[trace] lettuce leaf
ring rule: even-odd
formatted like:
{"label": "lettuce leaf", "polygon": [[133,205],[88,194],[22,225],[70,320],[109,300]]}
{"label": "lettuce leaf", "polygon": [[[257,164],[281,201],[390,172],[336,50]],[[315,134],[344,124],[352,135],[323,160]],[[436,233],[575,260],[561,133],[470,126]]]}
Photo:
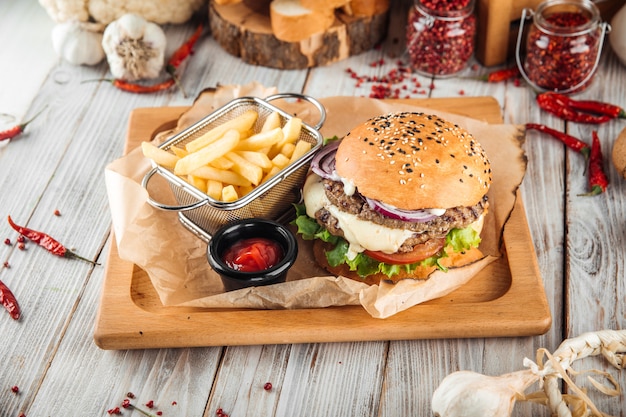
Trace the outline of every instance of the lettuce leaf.
{"label": "lettuce leaf", "polygon": [[[447,268],[440,264],[440,260],[448,256],[445,251],[416,263],[403,265],[390,264],[378,261],[362,253],[357,254],[354,259],[348,259],[349,243],[341,237],[331,235],[327,230],[307,215],[304,205],[296,204],[296,218],[292,223],[298,227],[297,232],[301,234],[303,239],[307,240],[320,239],[335,245],[333,249],[326,252],[327,260],[332,267],[347,263],[351,271],[355,271],[362,277],[381,272],[389,277],[395,275],[404,270],[409,273],[421,266],[436,266],[439,270],[447,271]],[[455,228],[450,231],[446,237],[446,246],[454,252],[462,252],[480,244],[480,236],[471,226],[461,229]]]}

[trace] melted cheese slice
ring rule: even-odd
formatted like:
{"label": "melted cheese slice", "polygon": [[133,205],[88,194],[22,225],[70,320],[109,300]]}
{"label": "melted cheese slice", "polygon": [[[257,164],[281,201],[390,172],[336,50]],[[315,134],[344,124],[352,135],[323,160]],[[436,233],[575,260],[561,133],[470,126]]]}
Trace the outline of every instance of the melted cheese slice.
{"label": "melted cheese slice", "polygon": [[414,235],[413,231],[390,228],[357,218],[355,215],[341,211],[328,200],[321,178],[316,175],[309,175],[303,187],[303,196],[307,214],[310,217],[315,218],[315,213],[322,208],[328,210],[338,221],[338,225],[342,230],[346,239],[349,243],[348,258],[353,259],[359,253],[365,250],[380,251],[387,253],[395,253],[406,239]]}

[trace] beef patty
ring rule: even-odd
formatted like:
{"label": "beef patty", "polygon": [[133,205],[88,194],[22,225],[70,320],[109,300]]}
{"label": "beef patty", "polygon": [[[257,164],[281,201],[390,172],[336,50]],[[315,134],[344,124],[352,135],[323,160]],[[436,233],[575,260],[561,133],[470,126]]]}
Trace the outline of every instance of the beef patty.
{"label": "beef patty", "polygon": [[[398,252],[411,252],[414,246],[425,242],[430,239],[445,237],[452,228],[463,228],[478,220],[488,207],[487,195],[474,206],[448,208],[444,214],[426,222],[409,222],[384,216],[372,209],[361,195],[357,191],[351,196],[346,195],[343,190],[343,183],[325,179],[323,182],[326,194],[331,203],[336,206],[342,211],[355,215],[359,219],[372,222],[390,228],[409,230],[415,231],[414,235],[407,239],[402,245]],[[321,208],[315,215],[317,222],[328,230],[334,235],[343,236],[337,220],[328,210]]]}

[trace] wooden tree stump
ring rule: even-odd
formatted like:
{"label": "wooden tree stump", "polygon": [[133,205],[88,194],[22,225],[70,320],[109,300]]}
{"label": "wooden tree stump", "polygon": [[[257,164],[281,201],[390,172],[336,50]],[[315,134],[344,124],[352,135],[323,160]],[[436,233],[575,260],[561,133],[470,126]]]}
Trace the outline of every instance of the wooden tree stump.
{"label": "wooden tree stump", "polygon": [[369,17],[350,16],[337,9],[335,22],[331,28],[326,31],[299,42],[287,42],[279,40],[273,35],[269,16],[249,8],[244,2],[228,5],[218,5],[211,1],[209,8],[209,19],[212,35],[224,50],[230,54],[239,57],[246,63],[281,69],[301,69],[329,64],[369,50],[385,38],[388,26],[388,11]]}

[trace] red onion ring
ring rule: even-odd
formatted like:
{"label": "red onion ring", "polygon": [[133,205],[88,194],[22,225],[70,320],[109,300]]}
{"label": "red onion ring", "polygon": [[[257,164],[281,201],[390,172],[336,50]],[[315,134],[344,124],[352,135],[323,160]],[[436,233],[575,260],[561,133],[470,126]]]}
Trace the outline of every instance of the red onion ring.
{"label": "red onion ring", "polygon": [[340,142],[339,140],[335,140],[326,145],[319,150],[313,158],[311,162],[311,170],[322,178],[340,182],[341,179],[336,172],[335,167],[335,156]]}
{"label": "red onion ring", "polygon": [[418,210],[409,210],[399,209],[376,200],[363,196],[367,202],[371,209],[387,217],[409,222],[427,222],[438,217],[437,215],[432,213],[432,211],[428,209]]}

